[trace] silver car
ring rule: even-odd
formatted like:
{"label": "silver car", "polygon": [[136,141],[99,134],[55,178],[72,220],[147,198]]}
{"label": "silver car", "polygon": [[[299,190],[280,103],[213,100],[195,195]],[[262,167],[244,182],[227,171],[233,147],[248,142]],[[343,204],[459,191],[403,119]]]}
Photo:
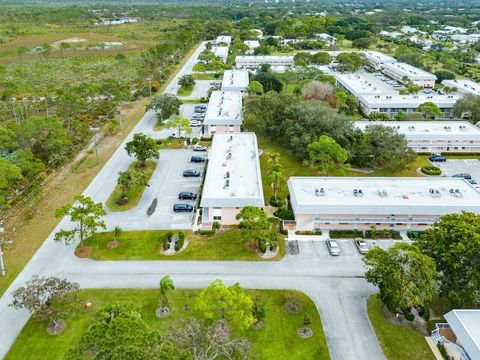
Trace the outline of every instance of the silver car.
{"label": "silver car", "polygon": [[340,255],[340,248],[337,241],[335,240],[327,240],[326,243],[326,245],[329,251],[332,256],[336,256]]}
{"label": "silver car", "polygon": [[359,239],[355,239],[354,242],[357,248],[361,255],[362,254],[366,254],[369,250],[369,248],[366,242],[366,241]]}

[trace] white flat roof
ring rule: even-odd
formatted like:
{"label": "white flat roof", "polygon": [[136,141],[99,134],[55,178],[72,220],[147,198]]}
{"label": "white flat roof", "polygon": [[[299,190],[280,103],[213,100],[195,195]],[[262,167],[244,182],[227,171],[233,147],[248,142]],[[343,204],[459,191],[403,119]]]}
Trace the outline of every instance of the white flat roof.
{"label": "white flat roof", "polygon": [[244,88],[248,87],[249,83],[249,74],[247,70],[225,70],[223,75],[222,88],[223,90],[227,90],[230,88]]}
{"label": "white flat roof", "polygon": [[443,80],[442,83],[445,86],[452,87],[456,87],[458,92],[464,94],[469,94],[480,95],[480,84],[470,80]]}
{"label": "white flat roof", "polygon": [[242,96],[241,92],[233,91],[213,91],[210,97],[204,120],[204,125],[242,125]]}
{"label": "white flat roof", "polygon": [[246,63],[244,62],[251,63],[263,63],[267,64],[272,63],[283,63],[285,62],[293,64],[294,62],[294,57],[292,56],[274,56],[266,55],[264,56],[237,56],[236,59],[236,63]]}
{"label": "white flat roof", "polygon": [[216,38],[216,43],[224,42],[225,43],[230,44],[232,40],[232,37],[227,35],[221,35]]}
{"label": "white flat roof", "polygon": [[225,58],[228,56],[229,47],[221,46],[213,46],[211,50],[215,55],[216,56],[220,57]]}
{"label": "white flat roof", "polygon": [[359,100],[370,108],[416,108],[420,105],[426,102],[432,102],[440,108],[453,108],[454,104],[460,98],[456,95],[440,95],[436,94],[432,95],[421,94],[417,95],[410,95],[390,94],[388,95],[360,95]]}
{"label": "white flat roof", "polygon": [[[293,209],[296,214],[333,214],[412,215],[428,215],[439,216],[451,213],[459,213],[463,210],[480,214],[480,192],[463,179],[457,178],[413,178],[403,177],[395,178],[373,177],[290,177],[288,184]],[[460,196],[456,197],[450,194],[450,189],[458,189]],[[354,196],[354,189],[361,189],[364,196]],[[438,196],[430,195],[430,189],[438,190]],[[324,195],[316,195],[316,189],[320,191],[323,187]]]}
{"label": "white flat roof", "polygon": [[384,69],[388,69],[393,72],[400,74],[399,77],[407,76],[409,79],[420,80],[435,80],[437,79],[435,75],[418,68],[406,63],[400,62],[393,62],[391,63],[384,63],[383,66]]}
{"label": "white flat roof", "polygon": [[445,314],[445,318],[461,344],[471,359],[480,359],[480,310],[474,309],[464,309],[460,310],[456,309]]}
{"label": "white flat roof", "polygon": [[375,125],[380,125],[395,128],[397,132],[404,135],[409,140],[446,140],[450,139],[459,141],[464,140],[473,140],[480,141],[480,129],[468,122],[464,121],[355,121],[354,126],[364,131],[368,126]]}
{"label": "white flat roof", "polygon": [[350,92],[356,96],[363,94],[399,94],[394,89],[394,88],[371,74],[363,71],[353,73],[349,73],[331,72],[337,81]]}
{"label": "white flat roof", "polygon": [[362,53],[365,57],[367,60],[378,63],[386,63],[390,62],[391,63],[396,62],[398,61],[394,58],[390,56],[380,52],[374,51],[362,51]]}
{"label": "white flat roof", "polygon": [[252,50],[260,46],[260,44],[258,40],[245,40],[244,43],[246,45]]}
{"label": "white flat roof", "polygon": [[[264,201],[258,150],[256,135],[252,132],[245,132],[241,133],[216,133],[213,139],[212,145],[209,155],[209,160],[203,190],[201,202],[201,207],[238,207],[251,206],[264,207]],[[225,185],[228,179],[228,187]],[[231,157],[227,154],[231,153]]]}

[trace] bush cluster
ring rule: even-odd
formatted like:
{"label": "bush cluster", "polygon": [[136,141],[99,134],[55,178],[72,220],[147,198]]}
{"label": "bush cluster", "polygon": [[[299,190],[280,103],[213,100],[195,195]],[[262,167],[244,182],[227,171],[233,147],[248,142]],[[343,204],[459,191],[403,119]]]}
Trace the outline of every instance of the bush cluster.
{"label": "bush cluster", "polygon": [[175,250],[176,252],[180,250],[183,246],[185,241],[185,234],[183,232],[179,232],[178,235],[178,239],[175,244]]}
{"label": "bush cluster", "polygon": [[314,230],[312,231],[295,231],[295,234],[298,235],[322,235],[322,231],[320,230]]}
{"label": "bush cluster", "polygon": [[270,205],[275,207],[279,207],[279,208],[283,206],[285,202],[284,199],[277,197],[272,196],[269,200]]}
{"label": "bush cluster", "polygon": [[173,233],[171,232],[169,232],[163,237],[162,242],[163,250],[165,251],[169,249],[169,243],[173,237]]}
{"label": "bush cluster", "polygon": [[330,230],[329,234],[330,238],[334,239],[341,238],[364,238],[364,235],[363,231],[357,230]]}
{"label": "bush cluster", "polygon": [[288,208],[282,207],[275,211],[274,214],[277,217],[283,220],[294,220],[294,215],[293,210]]}
{"label": "bush cluster", "polygon": [[441,175],[442,172],[441,169],[435,166],[425,166],[421,167],[421,172],[426,175],[432,176],[436,176]]}

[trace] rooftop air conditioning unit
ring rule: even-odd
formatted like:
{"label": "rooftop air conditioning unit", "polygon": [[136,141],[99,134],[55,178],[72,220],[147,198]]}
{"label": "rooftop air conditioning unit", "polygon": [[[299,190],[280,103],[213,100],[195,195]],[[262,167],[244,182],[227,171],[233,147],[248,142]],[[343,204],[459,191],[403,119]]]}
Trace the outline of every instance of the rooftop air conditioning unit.
{"label": "rooftop air conditioning unit", "polygon": [[225,189],[229,188],[229,180],[227,179],[224,184],[223,188]]}

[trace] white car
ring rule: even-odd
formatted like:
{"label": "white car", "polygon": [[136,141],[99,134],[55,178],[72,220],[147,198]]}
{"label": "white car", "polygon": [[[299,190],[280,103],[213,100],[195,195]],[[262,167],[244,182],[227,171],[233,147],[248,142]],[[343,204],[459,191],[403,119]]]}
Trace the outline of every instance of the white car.
{"label": "white car", "polygon": [[205,146],[198,144],[197,144],[193,146],[193,151],[199,151],[203,152],[208,150],[207,149]]}
{"label": "white car", "polygon": [[200,122],[193,120],[191,121],[190,122],[190,126],[193,127],[199,127],[201,126],[201,122]]}

